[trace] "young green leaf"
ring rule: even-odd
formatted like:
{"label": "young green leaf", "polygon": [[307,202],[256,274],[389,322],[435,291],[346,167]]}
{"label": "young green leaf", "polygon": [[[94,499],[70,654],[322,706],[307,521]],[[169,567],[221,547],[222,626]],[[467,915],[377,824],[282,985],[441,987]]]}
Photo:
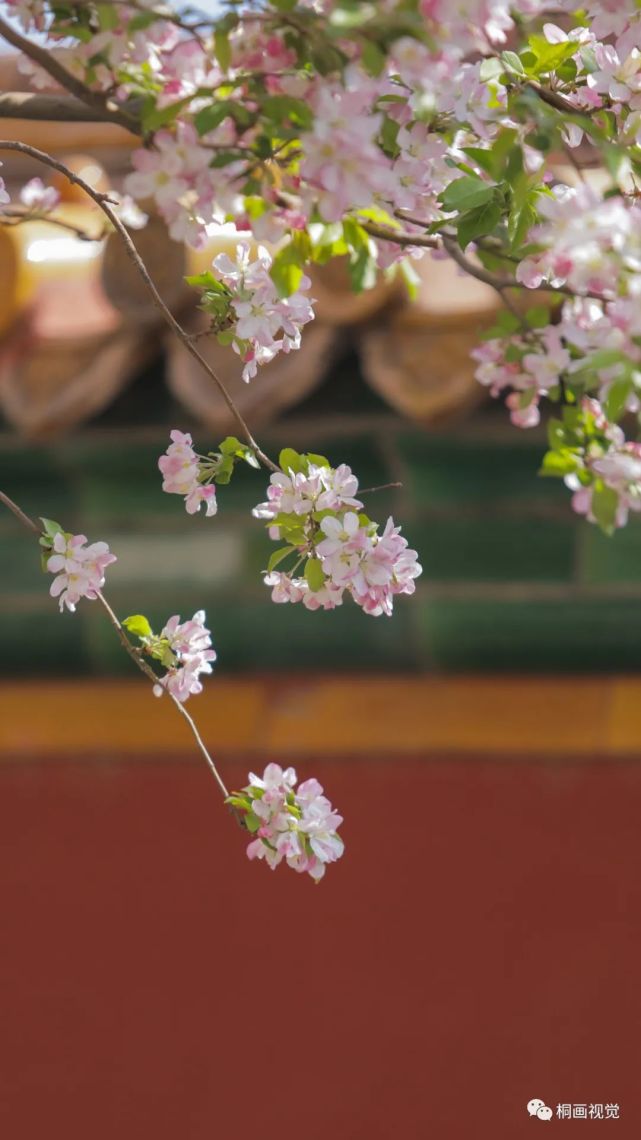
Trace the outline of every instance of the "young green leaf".
{"label": "young green leaf", "polygon": [[153,635],[153,631],[148,619],[143,615],[138,614],[127,617],[123,620],[122,624],[128,631],[141,638],[149,637]]}
{"label": "young green leaf", "polygon": [[322,567],[320,560],[316,558],[309,557],[305,565],[305,578],[311,591],[316,592],[323,588],[326,579]]}

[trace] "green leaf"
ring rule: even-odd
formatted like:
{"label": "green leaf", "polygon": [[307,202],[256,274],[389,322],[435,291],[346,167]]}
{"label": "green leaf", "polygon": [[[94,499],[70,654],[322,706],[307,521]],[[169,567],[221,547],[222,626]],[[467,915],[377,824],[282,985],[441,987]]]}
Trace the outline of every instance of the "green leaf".
{"label": "green leaf", "polygon": [[599,349],[591,354],[579,368],[575,369],[575,374],[581,376],[595,372],[611,367],[616,364],[623,364],[629,362],[629,358],[620,349]]}
{"label": "green leaf", "polygon": [[198,274],[186,276],[185,279],[188,284],[197,287],[202,288],[215,293],[219,292],[229,296],[229,291],[225,285],[219,281],[211,271],[207,270]]}
{"label": "green leaf", "polygon": [[43,535],[52,541],[56,534],[62,531],[62,527],[58,522],[42,517],[39,518],[43,525]]}
{"label": "green leaf", "polygon": [[243,446],[237,438],[232,436],[228,436],[220,443],[218,449],[222,455],[235,456],[239,454]]}
{"label": "green leaf", "polygon": [[542,328],[547,327],[550,323],[550,313],[548,307],[540,305],[529,308],[525,314],[525,319],[531,328]]}
{"label": "green leaf", "polygon": [[283,448],[279,455],[279,466],[285,472],[293,471],[295,473],[304,472],[308,469],[306,463],[299,453],[291,448]]}
{"label": "green leaf", "polygon": [[457,227],[457,234],[460,247],[464,250],[470,242],[481,236],[491,234],[499,223],[503,212],[500,203],[496,201],[491,201],[462,215],[458,220]]}
{"label": "green leaf", "polygon": [[250,800],[248,796],[233,793],[227,797],[224,802],[234,807],[242,809],[246,811],[250,811]]}
{"label": "green leaf", "polygon": [[512,181],[512,200],[507,223],[508,236],[512,249],[518,249],[525,240],[530,229],[538,220],[538,215],[536,209],[536,203],[541,192],[538,182],[523,171]]}
{"label": "green leaf", "polygon": [[617,508],[619,500],[617,492],[598,481],[593,490],[591,502],[591,510],[599,525],[606,534],[612,534],[615,528]]}
{"label": "green leaf", "polygon": [[234,470],[234,456],[221,456],[216,468],[214,476],[214,481],[220,485],[227,485],[231,480]]}
{"label": "green leaf", "polygon": [[231,47],[228,34],[226,30],[222,28],[216,28],[214,35],[214,53],[216,59],[223,71],[227,71],[230,67],[232,56]]}
{"label": "green leaf", "polygon": [[468,175],[457,179],[448,185],[440,196],[440,200],[445,210],[449,212],[463,212],[482,205],[494,197],[495,187],[488,184],[475,175]]}
{"label": "green leaf", "polygon": [[473,160],[473,162],[487,173],[494,178],[498,176],[496,156],[493,148],[471,147],[464,148],[464,153]]}
{"label": "green leaf", "polygon": [[201,136],[206,134],[217,127],[226,119],[233,116],[234,104],[229,100],[221,100],[215,101],[198,111],[194,118],[194,124],[199,135]]}
{"label": "green leaf", "polygon": [[305,457],[309,462],[319,467],[329,467],[331,466],[328,459],[324,456],[313,453],[307,453]]}
{"label": "green leaf", "polygon": [[348,271],[352,288],[356,293],[373,287],[376,282],[377,274],[377,266],[370,237],[364,229],[352,218],[345,218],[343,222],[343,232],[345,240],[349,247]]}
{"label": "green leaf", "polygon": [[272,95],[263,100],[262,109],[265,115],[280,127],[288,120],[295,125],[304,129],[309,129],[313,123],[313,113],[308,103],[302,99],[287,95]]}
{"label": "green leaf", "polygon": [[400,124],[396,122],[389,116],[385,115],[382,122],[380,133],[380,141],[382,148],[389,157],[396,158],[400,152],[400,148],[397,142],[397,138],[400,128]]}
{"label": "green leaf", "polygon": [[374,77],[380,76],[386,61],[386,56],[383,50],[373,41],[368,39],[363,41],[361,52],[361,60],[364,67],[368,74]]}
{"label": "green leaf", "polygon": [[523,64],[519,55],[512,51],[505,51],[501,53],[500,58],[501,62],[506,69],[511,72],[518,75],[523,76],[526,74]]}
{"label": "green leaf", "polygon": [[321,561],[317,558],[309,557],[305,565],[305,571],[304,575],[310,589],[315,593],[324,587],[326,579],[322,567]]}
{"label": "green leaf", "polygon": [[608,420],[613,421],[617,421],[621,416],[625,410],[625,406],[632,389],[632,382],[631,377],[625,376],[614,381],[610,386],[607,395],[603,401],[603,406],[605,414]]}
{"label": "green leaf", "polygon": [[558,450],[564,447],[567,442],[566,431],[564,426],[561,421],[555,418],[551,418],[548,422],[547,429],[548,446],[554,450]]}
{"label": "green leaf", "polygon": [[503,69],[501,63],[496,57],[491,56],[482,61],[479,70],[479,78],[481,82],[486,83],[498,79]]}
{"label": "green leaf", "polygon": [[521,326],[518,316],[506,309],[499,311],[496,317],[496,325],[500,333],[504,335],[509,335],[517,331]]}
{"label": "green leaf", "polygon": [[270,272],[271,277],[280,296],[284,298],[290,296],[298,290],[303,276],[303,270],[300,255],[294,244],[290,242],[275,254]]}
{"label": "green leaf", "polygon": [[137,614],[128,617],[123,620],[122,624],[128,631],[141,638],[153,636],[153,631],[148,619],[143,615]]}
{"label": "green leaf", "polygon": [[174,121],[185,106],[192,101],[194,95],[191,95],[172,103],[161,108],[152,105],[150,111],[144,111],[142,117],[143,126],[146,132],[151,132],[156,131]]}
{"label": "green leaf", "polygon": [[532,72],[537,75],[553,71],[576,53],[577,45],[574,40],[567,40],[561,43],[550,43],[544,36],[535,34],[529,37],[528,42],[529,48],[537,60]]}
{"label": "green leaf", "polygon": [[257,832],[261,825],[261,820],[252,812],[248,812],[244,817],[243,821],[244,825],[251,834]]}
{"label": "green leaf", "polygon": [[549,451],[544,455],[541,468],[539,474],[543,476],[558,477],[564,477],[569,474],[575,472],[579,463],[576,453],[569,449],[565,448],[559,451]]}
{"label": "green leaf", "polygon": [[278,549],[270,556],[267,568],[269,573],[273,570],[290,554],[297,550],[296,546],[288,545]]}

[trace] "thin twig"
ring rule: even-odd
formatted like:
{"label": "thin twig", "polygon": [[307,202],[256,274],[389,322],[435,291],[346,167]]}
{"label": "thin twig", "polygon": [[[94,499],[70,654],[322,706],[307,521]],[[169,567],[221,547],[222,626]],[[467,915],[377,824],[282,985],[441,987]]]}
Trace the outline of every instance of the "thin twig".
{"label": "thin twig", "polygon": [[[97,599],[102,606],[123,647],[139,669],[154,685],[158,685],[160,680],[152,668],[145,660],[141,652],[132,645],[115,613],[101,591],[97,591]],[[166,690],[174,705],[189,725],[199,750],[205,759],[225,799],[230,795],[203,741],[192,717],[172,693]],[[42,533],[41,528],[7,495],[0,490],[0,500],[28,530],[38,536]]]}
{"label": "thin twig", "polygon": [[[126,651],[138,667],[155,685],[159,685],[159,678],[129,640],[118,618],[102,593],[98,590],[97,599],[105,611],[121,642]],[[181,703],[170,691],[165,691],[178,711],[188,723],[200,751],[205,759],[225,798],[230,795],[201,737],[193,719]]]}
{"label": "thin twig", "polygon": [[59,161],[48,154],[29,145],[17,141],[0,140],[0,150],[10,150],[25,154],[56,170],[82,189],[102,210],[119,236],[132,263],[142,279],[156,307],[166,322],[188,351],[198,362],[218,388],[246,441],[263,465],[275,472],[280,470],[259,447],[242,415],[221,379],[195,347],[189,335],[175,318],[161,297],[128,231],[114,210],[109,195],[98,191]]}
{"label": "thin twig", "polygon": [[359,494],[365,494],[377,492],[390,489],[402,488],[402,482],[391,482],[382,485],[359,489]]}
{"label": "thin twig", "polygon": [[17,504],[4,493],[0,490],[0,500],[19,520],[26,528],[39,535],[42,531],[33,520],[23,512]]}

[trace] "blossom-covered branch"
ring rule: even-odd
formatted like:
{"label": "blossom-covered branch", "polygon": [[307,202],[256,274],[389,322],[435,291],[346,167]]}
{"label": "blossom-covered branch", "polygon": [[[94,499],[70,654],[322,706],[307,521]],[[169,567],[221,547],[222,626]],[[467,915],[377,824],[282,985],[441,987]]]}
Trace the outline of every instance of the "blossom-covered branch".
{"label": "blossom-covered branch", "polygon": [[[250,859],[262,857],[273,870],[283,859],[295,871],[308,873],[317,883],[323,877],[327,863],[335,862],[343,854],[344,843],[336,833],[342,820],[324,795],[318,780],[308,779],[296,789],[297,775],[292,767],[283,771],[277,764],[269,764],[262,778],[250,772],[249,785],[241,791],[230,794],[198,730],[194,719],[184,706],[189,696],[203,691],[198,675],[211,672],[211,662],[216,659],[203,611],[196,613],[191,621],[181,622],[179,615],[172,616],[158,635],[154,634],[146,618],[137,614],[121,622],[102,592],[107,567],[117,560],[104,541],[88,545],[85,535],[69,535],[53,520],[41,519],[41,527],[1,490],[0,500],[40,542],[44,569],[55,576],[49,593],[59,599],[60,608],[74,612],[81,599],[99,602],[127,654],[152,684],[157,697],[166,693],[187,724],[224,798],[243,828],[253,836],[246,851]],[[154,661],[166,671],[159,675],[148,662]],[[129,631],[142,643],[138,649],[129,638]]]}
{"label": "blossom-covered branch", "polygon": [[[122,115],[140,137],[125,188],[135,199],[153,203],[174,239],[203,247],[217,223],[233,224],[238,235],[237,259],[223,258],[192,282],[210,319],[209,332],[240,354],[245,380],[259,382],[259,369],[279,352],[295,351],[313,312],[309,268],[339,256],[346,261],[354,290],[369,288],[379,272],[403,274],[411,284],[413,259],[449,254],[462,270],[496,289],[510,310],[479,352],[479,380],[505,395],[515,425],[525,427],[538,421],[541,399],[562,404],[563,416],[596,398],[613,429],[624,412],[636,414],[638,333],[616,322],[640,291],[638,188],[641,184],[641,15],[635,0],[590,1],[578,11],[571,0],[460,0],[453,9],[443,0],[387,0],[376,6],[347,0],[267,0],[259,6],[237,3],[210,17],[138,0],[63,6],[43,0],[8,0],[4,7],[22,23],[23,33],[0,20],[0,33],[27,55],[38,85],[54,79],[99,115]],[[582,467],[563,474],[620,499],[579,443]],[[576,188],[579,146],[604,173],[600,189]],[[576,297],[590,350],[566,336],[572,322],[567,314]],[[512,291],[548,293],[545,317],[538,304],[523,312]],[[598,511],[599,523],[610,531],[626,512]],[[562,475],[558,461],[545,457],[544,473]],[[28,38],[33,28],[48,38],[46,48]],[[615,347],[607,327],[612,321],[621,334]],[[191,352],[194,343],[171,324]],[[617,360],[594,354],[617,352]],[[251,444],[246,424],[240,434]]]}
{"label": "blossom-covered branch", "polygon": [[175,318],[162,299],[128,231],[114,207],[116,203],[109,194],[98,191],[77,174],[71,171],[61,162],[41,150],[20,142],[0,139],[0,150],[15,151],[23,153],[56,170],[82,189],[103,212],[123,243],[128,256],[142,279],[155,305],[168,325],[217,386],[249,445],[263,464],[274,471],[278,469],[262,451],[253,437],[248,426],[220,378],[198,351],[190,337]]}

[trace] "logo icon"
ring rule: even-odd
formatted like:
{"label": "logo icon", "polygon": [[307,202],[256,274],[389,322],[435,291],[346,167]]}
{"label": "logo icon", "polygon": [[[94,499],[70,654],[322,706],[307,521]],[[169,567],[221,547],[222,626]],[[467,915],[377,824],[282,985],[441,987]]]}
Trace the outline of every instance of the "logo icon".
{"label": "logo icon", "polygon": [[552,1109],[545,1104],[545,1102],[539,1099],[531,1099],[527,1105],[527,1111],[529,1115],[542,1120],[551,1120],[553,1115]]}

